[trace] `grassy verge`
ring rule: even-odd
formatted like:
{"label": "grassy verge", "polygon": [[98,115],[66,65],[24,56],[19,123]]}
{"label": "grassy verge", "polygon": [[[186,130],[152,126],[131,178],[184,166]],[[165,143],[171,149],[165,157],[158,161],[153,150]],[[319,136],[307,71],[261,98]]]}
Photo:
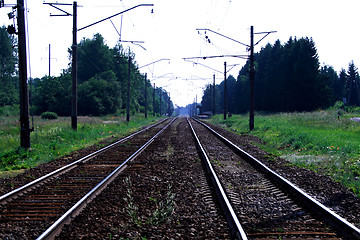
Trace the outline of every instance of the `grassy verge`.
{"label": "grassy verge", "polygon": [[70,118],[61,117],[55,120],[44,120],[39,117],[35,117],[34,122],[35,129],[31,134],[31,150],[29,151],[20,148],[19,124],[18,117],[4,116],[0,117],[0,175],[7,176],[4,172],[10,170],[15,171],[34,167],[42,163],[50,161],[74,151],[94,144],[102,140],[113,136],[118,137],[124,136],[138,129],[143,126],[152,124],[157,119],[151,116],[146,119],[141,115],[137,115],[132,117],[129,123],[122,117],[78,117],[78,131],[74,132],[71,128],[71,122]]}
{"label": "grassy verge", "polygon": [[265,142],[260,147],[266,151],[279,156],[287,160],[292,164],[310,169],[332,177],[336,181],[340,182],[360,197],[360,123],[356,123],[345,116],[338,118],[338,111],[322,111],[307,113],[286,113],[267,115],[255,115],[255,127],[253,131],[248,132],[248,115],[233,115],[231,119],[223,120],[221,115],[214,116],[210,121],[213,123],[241,134],[251,134],[257,136]]}

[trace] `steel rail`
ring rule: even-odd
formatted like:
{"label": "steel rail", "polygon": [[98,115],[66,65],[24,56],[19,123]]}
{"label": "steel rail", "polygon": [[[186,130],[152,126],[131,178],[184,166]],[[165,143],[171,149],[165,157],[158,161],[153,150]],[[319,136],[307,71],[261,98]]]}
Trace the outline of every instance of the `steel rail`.
{"label": "steel rail", "polygon": [[205,168],[215,190],[219,201],[224,212],[225,213],[230,230],[233,239],[237,239],[246,240],[248,239],[233,209],[224,189],[216,173],[213,168],[207,155],[193,127],[188,118],[187,119],[188,123],[191,129],[196,142],[201,154]]}
{"label": "steel rail", "polygon": [[224,143],[231,148],[234,152],[239,154],[246,160],[255,166],[269,177],[278,184],[284,187],[287,191],[298,199],[301,203],[317,213],[327,222],[337,230],[345,237],[352,239],[360,239],[360,230],[352,224],[324,205],[316,200],[298,187],[268,167],[260,161],[218,133],[209,126],[199,120],[193,119],[202,125],[210,131]]}
{"label": "steel rail", "polygon": [[165,121],[167,120],[165,118],[164,120],[149,126],[124,138],[120,139],[120,140],[105,147],[94,152],[75,161],[58,169],[51,172],[22,186],[7,193],[1,196],[0,197],[0,204],[1,204],[5,203],[8,199],[16,196],[17,195],[29,190],[38,184],[45,181],[50,179],[51,178],[58,176],[76,167],[78,164],[88,160],[97,155],[107,150],[108,150],[114,146],[132,138],[133,137],[147,130],[160,124]]}
{"label": "steel rail", "polygon": [[70,222],[76,215],[80,213],[83,208],[95,197],[109,184],[127,167],[127,163],[133,160],[151,144],[165,129],[173,123],[176,118],[173,118],[170,122],[155,135],[129,157],[120,165],[112,172],[97,185],[84,196],[75,204],[63,215],[44,232],[35,240],[53,239],[58,234],[61,229],[65,224]]}

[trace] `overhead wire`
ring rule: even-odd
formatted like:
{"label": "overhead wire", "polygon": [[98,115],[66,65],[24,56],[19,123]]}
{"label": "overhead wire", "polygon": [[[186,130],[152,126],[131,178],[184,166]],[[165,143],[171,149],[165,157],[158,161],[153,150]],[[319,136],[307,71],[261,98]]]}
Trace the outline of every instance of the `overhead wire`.
{"label": "overhead wire", "polygon": [[208,14],[207,24],[209,27],[212,23],[212,19],[214,15],[214,13],[216,9],[216,0],[211,0],[211,1]]}
{"label": "overhead wire", "polygon": [[[135,27],[135,25],[132,20],[129,14],[126,14],[126,16],[129,20],[132,26],[133,28],[134,26],[134,30],[138,36],[137,32],[138,33]],[[123,8],[127,8],[126,7],[123,2],[124,1],[120,0],[121,4],[122,4]]]}
{"label": "overhead wire", "polygon": [[[139,36],[139,33],[136,27],[136,26],[133,21],[129,14],[126,15],[126,16],[129,20],[134,30],[135,34],[135,35]],[[154,67],[153,65],[152,70],[150,66],[147,67],[147,68],[153,77],[154,73]],[[136,45],[140,47],[144,50],[148,50],[146,48],[141,45],[137,43],[132,42],[133,45]],[[120,0],[120,2],[125,9],[126,7],[122,0]],[[122,28],[123,22],[123,17],[121,20],[121,28]],[[120,33],[122,34],[122,29],[121,29]],[[121,15],[122,17],[124,16],[122,15]],[[151,62],[153,60],[152,58]]]}
{"label": "overhead wire", "polygon": [[230,0],[229,1],[227,7],[225,11],[220,25],[218,29],[219,30],[222,28],[224,21],[227,16],[227,14],[228,12],[232,1]]}
{"label": "overhead wire", "polygon": [[[215,0],[211,0],[208,10],[207,22],[206,23],[210,29],[216,25],[218,25],[218,29],[222,28],[226,18],[232,2],[233,1],[229,0],[228,1],[225,7],[222,0],[219,4],[219,2]],[[214,53],[214,51],[223,53],[228,54],[233,54],[231,56],[247,54],[247,50],[241,51],[235,51],[241,54],[234,54],[233,50],[226,49],[220,46],[213,41],[211,41],[207,34],[207,31],[203,32],[202,31],[198,31],[199,36],[201,40],[200,43],[200,56],[213,55],[211,54],[207,54],[211,52]],[[201,58],[190,61],[195,65],[200,65],[210,69],[218,73],[222,72],[215,69],[205,65],[200,62]],[[223,16],[220,22],[216,23],[219,18],[220,13],[218,13],[218,9],[223,9]],[[210,44],[211,48],[208,48]]]}

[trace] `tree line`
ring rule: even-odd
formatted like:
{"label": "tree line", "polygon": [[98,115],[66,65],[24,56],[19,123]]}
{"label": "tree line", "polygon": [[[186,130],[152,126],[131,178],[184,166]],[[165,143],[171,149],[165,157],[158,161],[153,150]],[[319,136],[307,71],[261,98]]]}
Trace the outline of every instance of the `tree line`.
{"label": "tree line", "polygon": [[[95,34],[92,39],[82,39],[78,45],[77,51],[78,81],[78,115],[97,116],[112,114],[124,114],[126,110],[127,96],[127,86],[129,66],[129,59],[131,59],[130,65],[131,73],[131,95],[130,110],[131,114],[144,112],[145,104],[145,76],[141,74],[138,68],[134,53],[130,51],[126,51],[120,43],[111,48],[106,45],[103,37],[99,34]],[[69,67],[62,72],[59,76],[45,76],[41,78],[29,79],[30,99],[31,110],[35,115],[39,115],[44,112],[54,112],[61,116],[71,116],[71,88],[72,84],[71,71],[72,73],[71,65],[69,62]],[[18,85],[17,60],[16,39],[12,36],[8,34],[5,27],[0,27],[0,34],[0,82],[2,85],[0,92],[0,106],[13,105],[18,103],[19,96]],[[149,80],[146,79],[148,112],[156,114],[162,113],[171,115],[174,108],[173,104],[166,91],[160,88],[154,88]],[[71,60],[72,51],[69,47],[69,60]]]}
{"label": "tree line", "polygon": [[[256,111],[280,112],[311,111],[332,106],[337,101],[344,101],[345,105],[360,106],[359,83],[360,80],[358,70],[353,62],[350,62],[347,71],[342,69],[339,74],[330,66],[320,66],[318,54],[314,42],[311,38],[307,38],[296,39],[291,37],[284,45],[278,40],[273,44],[268,44],[255,54],[255,66],[256,70],[255,79],[255,93],[254,102]],[[236,79],[230,75],[227,80],[228,111],[232,113],[245,113],[249,111],[250,100],[249,61],[247,61],[240,71]],[[223,112],[224,88],[224,81],[215,86],[215,111],[218,113]],[[212,111],[213,85],[208,85],[204,90],[204,94],[201,103],[202,111]]]}

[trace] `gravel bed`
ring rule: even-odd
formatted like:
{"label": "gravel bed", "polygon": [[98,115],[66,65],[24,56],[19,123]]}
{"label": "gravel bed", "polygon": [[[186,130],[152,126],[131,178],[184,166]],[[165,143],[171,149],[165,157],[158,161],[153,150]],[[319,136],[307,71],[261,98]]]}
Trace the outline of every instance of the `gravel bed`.
{"label": "gravel bed", "polygon": [[24,185],[34,180],[35,179],[45,175],[61,167],[71,163],[91,153],[104,147],[105,146],[117,141],[119,139],[113,138],[108,139],[104,140],[97,144],[75,151],[68,155],[59,158],[53,161],[41,164],[37,167],[26,170],[25,172],[14,177],[8,178],[0,178],[0,196],[16,188]]}
{"label": "gravel bed", "polygon": [[263,143],[262,140],[254,136],[244,134],[242,135],[227,131],[218,126],[215,126],[208,123],[207,124],[237,145],[252,155],[272,169],[302,189],[317,200],[337,213],[359,228],[360,228],[360,199],[354,194],[339,183],[336,182],[328,176],[324,176],[318,173],[292,165],[287,161],[277,156],[268,153],[255,146],[255,144]]}
{"label": "gravel bed", "polygon": [[[198,155],[186,122],[182,119],[176,121],[174,125],[157,139],[151,147],[129,168],[112,184],[99,195],[75,220],[71,225],[65,227],[58,239],[140,239],[144,236],[148,239],[228,239],[228,230],[223,218],[214,209],[212,205],[204,199],[202,169]],[[285,160],[268,154],[252,144],[262,142],[258,138],[248,135],[238,135],[213,126],[219,132],[279,173],[343,216],[360,228],[360,201],[356,196],[328,177],[307,170],[292,166]],[[52,162],[43,164],[36,168],[31,169],[16,177],[4,179],[0,179],[0,194],[6,193],[16,186],[20,186],[59,167],[71,162],[99,148],[100,144],[81,150]],[[175,202],[172,214],[160,223],[149,222],[156,209],[157,204],[168,199],[168,193],[175,194]],[[126,211],[129,200],[128,193],[129,187],[123,182],[129,178],[133,186],[131,194],[134,204],[137,208],[137,222],[132,219]],[[109,143],[115,140],[110,138]]]}
{"label": "gravel bed", "polygon": [[[276,185],[271,182],[266,176],[258,171],[240,156],[235,153],[227,146],[213,135],[209,135],[209,131],[199,124],[192,120],[192,124],[202,144],[205,149],[216,172],[223,186],[226,190],[229,196],[235,211],[243,228],[248,236],[266,236],[266,233],[271,233],[275,239],[277,234],[281,234],[282,238],[288,239],[294,237],[291,232],[304,232],[305,228],[307,232],[325,233],[316,235],[320,239],[328,238],[331,233],[334,238],[338,239],[336,231],[328,227],[321,219],[307,211],[293,200]],[[308,236],[302,234],[301,239],[313,239],[314,235]]]}
{"label": "gravel bed", "polygon": [[[156,140],[151,147],[147,150],[106,189],[69,225],[64,228],[58,239],[196,239],[229,239],[227,226],[223,216],[219,215],[213,205],[205,202],[202,187],[203,171],[198,155],[186,122],[182,119],[177,121]],[[163,213],[161,218],[157,213],[156,209]],[[164,213],[164,209],[169,209],[168,214]]]}

